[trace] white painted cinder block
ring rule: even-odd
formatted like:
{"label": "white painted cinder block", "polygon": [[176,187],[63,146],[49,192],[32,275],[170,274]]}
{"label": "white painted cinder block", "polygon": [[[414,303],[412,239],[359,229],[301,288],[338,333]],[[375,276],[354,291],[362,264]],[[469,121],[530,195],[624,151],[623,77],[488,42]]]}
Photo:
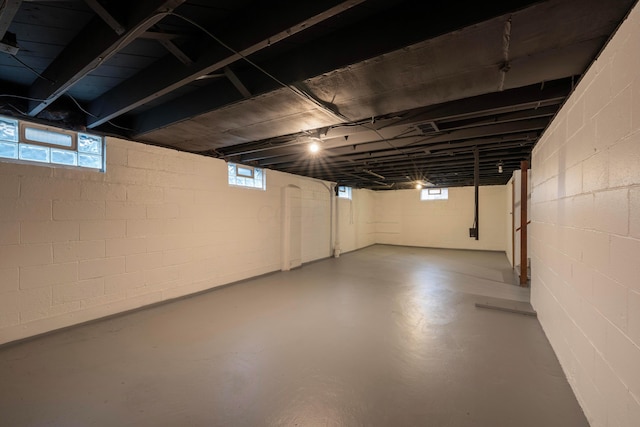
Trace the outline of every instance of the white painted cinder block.
{"label": "white painted cinder block", "polygon": [[[592,425],[613,426],[640,426],[640,302],[640,192],[637,187],[640,183],[640,79],[637,75],[640,41],[640,9],[637,5],[590,69],[553,122],[567,123],[567,135],[564,141],[553,130],[561,125],[552,125],[542,138],[544,145],[536,146],[533,151],[534,191],[537,200],[548,200],[555,208],[559,222],[550,221],[549,207],[540,203],[533,204],[532,249],[532,303],[577,397]],[[545,164],[547,159],[555,159],[552,153],[558,153],[558,172],[553,164]]]}
{"label": "white painted cinder block", "polygon": [[[330,183],[267,170],[267,191],[231,188],[227,182],[227,167],[224,161],[110,138],[107,142],[107,173],[5,163],[0,163],[0,232],[0,273],[3,278],[0,288],[0,343],[112,314],[276,270],[280,268],[281,224],[281,188],[290,185],[298,186],[304,196],[300,201],[301,231],[297,236],[305,262],[330,256],[332,195]],[[349,203],[352,215],[345,209],[342,226],[346,250],[354,250],[375,242],[374,193],[363,190]]]}
{"label": "white painted cinder block", "polygon": [[21,243],[34,243],[53,242],[76,241],[79,239],[79,225],[77,221],[22,221],[20,228],[20,237]]}
{"label": "white painted cinder block", "polygon": [[113,220],[87,221],[81,220],[79,223],[79,234],[80,240],[99,240],[125,237],[126,233],[126,220]]}
{"label": "white painted cinder block", "polygon": [[20,243],[20,222],[16,221],[7,221],[3,222],[0,222],[0,245],[9,245],[16,244]]}
{"label": "white painted cinder block", "polygon": [[120,257],[107,258],[103,258],[92,260],[79,261],[77,266],[78,272],[78,279],[81,280],[108,276],[113,275],[121,274],[125,272],[125,257],[119,256]]}
{"label": "white painted cinder block", "polygon": [[18,199],[20,192],[20,177],[16,176],[7,176],[0,180],[0,199]]}
{"label": "white painted cinder block", "polygon": [[70,282],[77,280],[78,274],[78,263],[72,263],[40,265],[23,267],[20,268],[20,289],[30,289],[40,287],[47,287],[56,284]]}

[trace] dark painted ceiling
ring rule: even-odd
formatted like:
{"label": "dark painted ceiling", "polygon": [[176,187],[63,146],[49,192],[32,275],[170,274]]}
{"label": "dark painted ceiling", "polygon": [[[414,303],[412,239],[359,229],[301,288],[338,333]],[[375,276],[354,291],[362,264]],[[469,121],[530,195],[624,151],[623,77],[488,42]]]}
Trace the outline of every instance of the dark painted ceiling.
{"label": "dark painted ceiling", "polygon": [[[251,0],[24,1],[4,0],[0,14],[0,85],[0,113],[70,128],[83,129],[234,161],[328,180],[361,188],[384,189],[408,188],[418,179],[444,186],[472,185],[474,168],[474,150],[478,149],[481,185],[504,184],[529,153],[550,120],[636,0],[460,1],[445,2],[364,0],[265,1]],[[319,143],[322,150],[313,156],[307,149],[313,140]]]}

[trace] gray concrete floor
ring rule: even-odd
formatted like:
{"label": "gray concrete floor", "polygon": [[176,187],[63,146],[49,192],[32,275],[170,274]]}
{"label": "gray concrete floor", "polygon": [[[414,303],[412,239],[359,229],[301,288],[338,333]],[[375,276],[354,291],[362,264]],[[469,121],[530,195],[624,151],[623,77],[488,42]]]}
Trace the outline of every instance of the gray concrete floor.
{"label": "gray concrete floor", "polygon": [[503,253],[408,248],[377,245],[333,259],[312,263],[294,271],[264,276],[180,301],[78,327],[0,349],[0,424],[4,426],[457,426],[588,426],[586,421],[536,318],[474,307],[479,295],[527,301],[529,292],[514,285],[514,277]]}

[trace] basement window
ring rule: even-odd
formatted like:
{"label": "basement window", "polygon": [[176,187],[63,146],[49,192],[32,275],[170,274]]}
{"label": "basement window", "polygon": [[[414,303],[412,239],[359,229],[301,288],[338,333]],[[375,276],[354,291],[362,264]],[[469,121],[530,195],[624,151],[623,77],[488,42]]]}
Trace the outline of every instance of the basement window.
{"label": "basement window", "polygon": [[54,165],[67,166],[92,169],[100,171],[105,171],[104,152],[104,140],[101,136],[59,129],[35,124],[0,116],[0,160],[12,160]]}
{"label": "basement window", "polygon": [[262,168],[248,166],[232,163],[228,163],[228,181],[229,185],[266,190],[266,183],[264,171]]}
{"label": "basement window", "polygon": [[441,200],[448,200],[448,188],[427,188],[421,190],[420,197],[420,201]]}
{"label": "basement window", "polygon": [[337,194],[339,198],[352,199],[352,188],[347,186],[338,186],[338,189]]}

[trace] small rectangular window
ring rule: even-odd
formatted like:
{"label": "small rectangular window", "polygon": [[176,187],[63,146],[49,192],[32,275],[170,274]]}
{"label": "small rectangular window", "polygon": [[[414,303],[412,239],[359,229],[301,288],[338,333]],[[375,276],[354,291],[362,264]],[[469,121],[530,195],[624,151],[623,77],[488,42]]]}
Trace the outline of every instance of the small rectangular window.
{"label": "small rectangular window", "polygon": [[76,134],[72,132],[56,129],[52,129],[47,127],[21,122],[21,142],[52,147],[61,147],[76,150]]}
{"label": "small rectangular window", "polygon": [[248,178],[254,178],[254,170],[253,168],[245,167],[241,165],[237,165],[236,168],[236,172],[237,176],[240,176]]}
{"label": "small rectangular window", "polygon": [[338,197],[340,198],[351,199],[352,197],[352,191],[351,187],[345,186],[338,186]]}
{"label": "small rectangular window", "polygon": [[420,200],[424,201],[433,200],[448,200],[448,188],[426,188],[421,190],[420,196]]}
{"label": "small rectangular window", "polygon": [[240,165],[233,163],[228,163],[228,181],[229,185],[266,190],[266,186],[265,177],[263,169],[255,167]]}
{"label": "small rectangular window", "polygon": [[49,127],[0,116],[0,159],[20,160],[30,162],[47,163],[53,165],[58,165],[88,168],[104,171],[105,166],[104,157],[104,137]]}

